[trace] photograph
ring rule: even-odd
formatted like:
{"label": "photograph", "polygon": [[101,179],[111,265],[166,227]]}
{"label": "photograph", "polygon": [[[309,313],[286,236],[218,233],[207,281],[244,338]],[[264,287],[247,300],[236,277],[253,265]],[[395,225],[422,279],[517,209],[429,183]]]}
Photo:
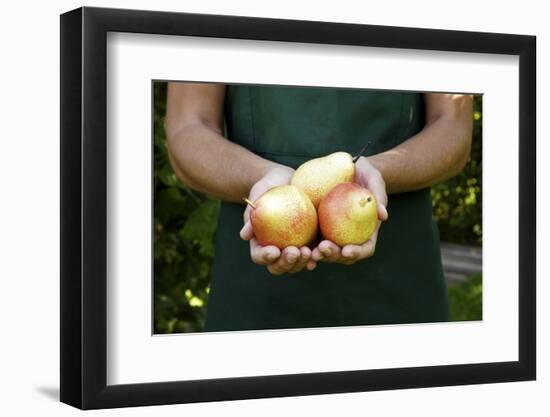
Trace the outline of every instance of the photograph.
{"label": "photograph", "polygon": [[431,387],[455,395],[459,385],[492,405],[509,388],[532,396],[537,378],[537,162],[537,37],[511,25],[492,32],[477,21],[466,27],[439,22],[357,21],[273,17],[152,10],[81,7],[62,13],[59,28],[60,101],[60,201],[59,310],[56,325],[60,401],[82,410],[305,396],[369,392],[368,409],[388,411],[386,399],[376,408],[371,400],[415,391],[414,399]]}
{"label": "photograph", "polygon": [[152,80],[153,155],[153,335],[216,332],[477,321],[482,321],[482,94],[469,92],[424,92],[331,87],[213,83],[179,80]]}

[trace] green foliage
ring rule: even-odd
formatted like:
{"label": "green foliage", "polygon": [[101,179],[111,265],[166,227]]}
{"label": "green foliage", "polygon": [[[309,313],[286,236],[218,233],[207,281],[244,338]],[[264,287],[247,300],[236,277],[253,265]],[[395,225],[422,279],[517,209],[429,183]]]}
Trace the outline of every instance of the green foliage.
{"label": "green foliage", "polygon": [[[164,117],[166,109],[166,83],[157,81],[154,85],[154,333],[179,333],[200,331],[203,326],[207,307],[212,263],[214,252],[214,240],[219,209],[219,202],[189,189],[181,184],[174,174],[168,160],[164,128]],[[460,243],[481,244],[481,98],[476,96],[474,118],[474,138],[471,160],[460,175],[433,188],[432,193],[435,218],[439,226],[442,240]],[[449,290],[453,320],[478,320],[481,316],[481,274],[463,285],[453,286]]]}
{"label": "green foliage", "polygon": [[203,327],[211,277],[211,268],[214,251],[213,244],[219,208],[219,202],[187,188],[180,183],[172,171],[168,160],[164,129],[164,119],[166,100],[166,83],[154,83],[154,90],[154,242],[154,333],[175,333],[200,331]]}
{"label": "green foliage", "polygon": [[456,284],[449,286],[449,299],[452,321],[465,321],[482,320],[482,273],[475,273],[468,277],[465,282]]}
{"label": "green foliage", "polygon": [[440,231],[441,240],[446,241],[465,244],[481,245],[482,241],[482,96],[475,96],[474,101],[473,126],[473,140],[470,160],[459,175],[445,182],[432,187],[432,201],[434,209],[434,215]]}

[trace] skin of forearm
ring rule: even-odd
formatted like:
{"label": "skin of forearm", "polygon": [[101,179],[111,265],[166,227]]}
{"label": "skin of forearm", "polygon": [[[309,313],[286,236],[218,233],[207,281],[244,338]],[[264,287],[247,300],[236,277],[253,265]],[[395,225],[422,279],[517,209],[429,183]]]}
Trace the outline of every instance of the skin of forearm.
{"label": "skin of forearm", "polygon": [[441,117],[428,125],[419,133],[391,150],[369,157],[370,162],[380,171],[386,184],[387,193],[397,193],[418,190],[435,184],[457,175],[464,167],[469,159],[471,144],[472,129],[471,125],[446,117]]}
{"label": "skin of forearm", "polygon": [[197,122],[185,126],[174,132],[167,131],[168,153],[173,170],[181,181],[191,188],[230,202],[242,202],[242,198],[248,196],[251,187],[271,169],[279,165],[260,157],[223,137],[221,133],[204,124]]}

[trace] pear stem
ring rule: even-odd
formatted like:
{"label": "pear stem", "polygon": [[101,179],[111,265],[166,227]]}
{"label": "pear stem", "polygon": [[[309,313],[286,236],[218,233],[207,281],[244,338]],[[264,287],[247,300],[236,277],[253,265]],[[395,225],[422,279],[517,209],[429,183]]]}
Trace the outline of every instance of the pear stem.
{"label": "pear stem", "polygon": [[355,163],[356,163],[369,146],[371,143],[371,141],[369,141],[361,150],[358,155],[354,156],[352,160],[354,164]]}
{"label": "pear stem", "polygon": [[252,202],[247,198],[243,198],[243,202],[244,201],[253,208],[256,209],[256,207],[254,203]]}

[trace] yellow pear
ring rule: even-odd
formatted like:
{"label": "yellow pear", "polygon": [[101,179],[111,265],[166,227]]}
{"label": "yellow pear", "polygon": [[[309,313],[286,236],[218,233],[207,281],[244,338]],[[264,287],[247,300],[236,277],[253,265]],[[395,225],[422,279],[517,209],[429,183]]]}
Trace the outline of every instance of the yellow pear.
{"label": "yellow pear", "polygon": [[378,222],[378,217],[377,202],[374,195],[368,190],[355,183],[345,183],[337,186],[321,201],[318,211],[318,215],[321,232],[325,238],[330,240],[341,247],[350,244],[360,245],[367,241],[375,230]]}
{"label": "yellow pear", "polygon": [[343,152],[336,152],[327,156],[310,160],[302,164],[295,172],[291,180],[291,184],[303,190],[309,197],[316,209],[324,197],[337,185],[341,183],[353,182],[355,174],[355,167],[353,159],[349,153]]}
{"label": "yellow pear", "polygon": [[289,246],[302,247],[312,242],[317,235],[318,220],[315,208],[307,195],[297,187],[290,185],[285,185],[272,188],[263,194],[253,203],[245,199],[252,209],[250,214],[250,218],[255,237],[261,246],[272,245],[282,249]]}

